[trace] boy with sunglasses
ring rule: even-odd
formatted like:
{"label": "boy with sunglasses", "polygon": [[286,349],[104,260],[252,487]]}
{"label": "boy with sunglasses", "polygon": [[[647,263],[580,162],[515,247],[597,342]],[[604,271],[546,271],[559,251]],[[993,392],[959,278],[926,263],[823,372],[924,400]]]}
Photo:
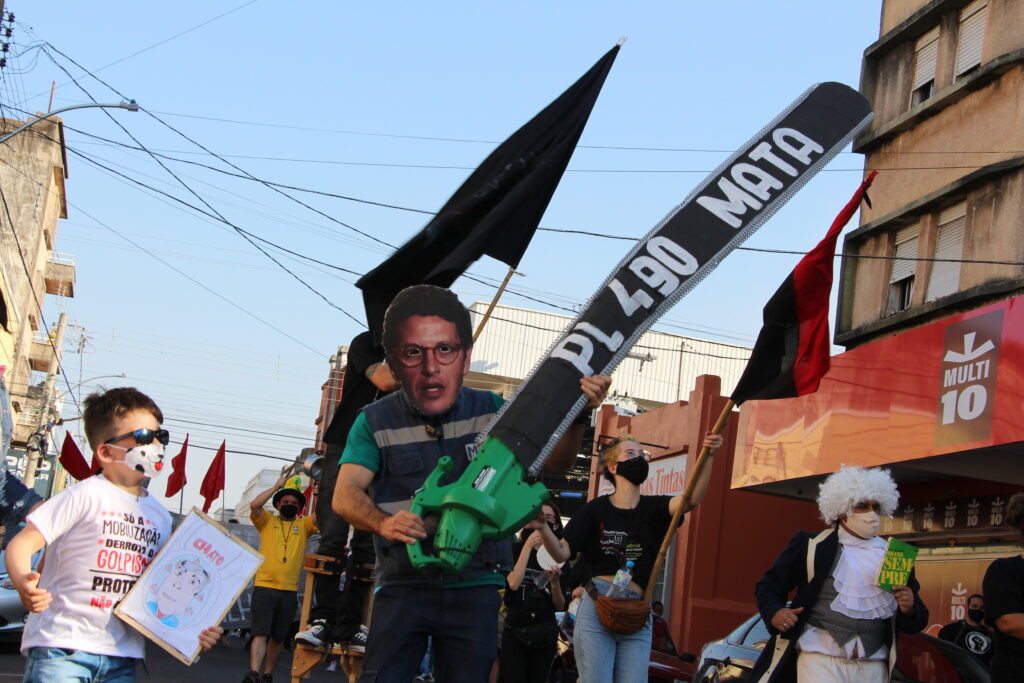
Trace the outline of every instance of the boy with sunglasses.
{"label": "boy with sunglasses", "polygon": [[[28,658],[24,679],[26,683],[73,679],[95,683],[130,683],[135,681],[136,662],[144,656],[144,637],[113,614],[113,609],[171,535],[171,515],[143,487],[144,478],[157,476],[163,467],[164,447],[169,441],[168,431],[159,428],[164,416],[152,399],[133,388],[116,388],[102,394],[94,393],[84,400],[84,429],[102,471],[53,497],[30,514],[26,526],[6,548],[6,567],[24,606],[31,612],[24,628],[21,650]],[[224,631],[217,625],[204,630],[198,639],[204,651],[211,649]],[[48,551],[41,575],[31,569],[31,556],[46,545]]]}

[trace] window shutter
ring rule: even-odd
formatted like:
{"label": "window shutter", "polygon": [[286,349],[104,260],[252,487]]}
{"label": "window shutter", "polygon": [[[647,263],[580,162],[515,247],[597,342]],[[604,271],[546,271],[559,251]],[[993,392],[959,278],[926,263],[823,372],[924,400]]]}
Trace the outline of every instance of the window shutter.
{"label": "window shutter", "polygon": [[894,283],[914,275],[916,264],[917,250],[919,227],[915,225],[899,231],[896,236],[895,259],[892,263],[891,275],[889,282]]}
{"label": "window shutter", "polygon": [[916,90],[935,78],[938,49],[939,28],[937,26],[917,40],[915,47],[914,75],[912,89]]}
{"label": "window shutter", "polygon": [[958,77],[981,63],[982,53],[987,16],[987,0],[976,0],[961,10],[959,24],[957,48],[954,70],[954,76]]}
{"label": "window shutter", "polygon": [[[963,255],[963,245],[965,232],[966,210],[966,203],[962,202],[943,211],[940,215],[935,255],[935,259],[961,259]],[[930,301],[958,292],[961,267],[961,262],[952,262],[934,261],[925,300]]]}

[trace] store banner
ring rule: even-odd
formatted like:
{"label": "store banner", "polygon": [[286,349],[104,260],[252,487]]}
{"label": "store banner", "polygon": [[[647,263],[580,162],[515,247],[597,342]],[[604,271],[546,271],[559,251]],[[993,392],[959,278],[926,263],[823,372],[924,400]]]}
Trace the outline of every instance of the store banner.
{"label": "store banner", "polygon": [[935,446],[942,447],[990,438],[1001,343],[1004,311],[997,310],[950,324],[945,331],[945,339],[940,370],[940,389],[938,397]]}
{"label": "store banner", "polygon": [[[1024,297],[1019,296],[917,327],[863,345],[833,357],[818,392],[806,396],[770,401],[747,401],[741,408],[737,451],[732,477],[732,488],[754,487],[830,474],[844,465],[870,467],[906,462],[967,451],[981,451],[1024,441],[1024,375],[1021,354],[1024,346]],[[992,457],[1007,451],[988,451],[978,470],[969,458],[945,462],[943,472],[952,475],[992,478]]]}

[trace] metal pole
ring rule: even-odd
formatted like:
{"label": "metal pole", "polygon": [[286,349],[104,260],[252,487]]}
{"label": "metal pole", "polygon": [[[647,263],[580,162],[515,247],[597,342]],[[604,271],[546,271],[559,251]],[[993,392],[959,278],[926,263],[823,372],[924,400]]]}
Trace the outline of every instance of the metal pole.
{"label": "metal pole", "polygon": [[27,488],[32,488],[35,482],[39,463],[45,455],[44,446],[47,435],[51,427],[50,420],[55,390],[56,377],[60,370],[60,364],[64,334],[67,324],[67,314],[61,312],[51,344],[53,353],[49,364],[47,377],[43,384],[42,403],[36,431],[39,441],[39,449],[34,457],[27,452],[26,471],[23,481]]}
{"label": "metal pole", "polygon": [[12,131],[0,137],[0,144],[7,142],[10,138],[41,121],[66,111],[77,109],[90,108],[120,108],[132,111],[139,111],[139,105],[133,100],[120,102],[116,104],[86,104],[74,105],[62,108],[40,115],[16,128]]}
{"label": "metal pole", "polygon": [[[657,576],[665,562],[668,549],[673,540],[682,517],[692,498],[696,484],[709,460],[710,449],[702,447],[693,471],[689,478],[679,506],[674,514],[660,548],[650,574],[652,578],[645,591],[644,600],[650,604],[655,584],[653,577]],[[724,406],[716,422],[711,431],[712,434],[720,434],[726,426],[735,404],[733,400],[729,399]]]}

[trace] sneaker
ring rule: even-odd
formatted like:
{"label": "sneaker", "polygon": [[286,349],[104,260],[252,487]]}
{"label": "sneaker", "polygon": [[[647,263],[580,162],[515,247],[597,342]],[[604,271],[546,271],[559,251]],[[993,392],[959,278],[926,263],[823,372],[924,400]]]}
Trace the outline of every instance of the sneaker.
{"label": "sneaker", "polygon": [[261,680],[261,683],[272,683],[272,674],[268,673],[264,673]]}
{"label": "sneaker", "polygon": [[328,639],[328,626],[326,622],[321,620],[317,620],[310,623],[309,627],[305,630],[297,633],[294,638],[295,641],[305,643],[317,647],[323,647]]}
{"label": "sneaker", "polygon": [[243,678],[242,683],[261,683],[261,678],[258,672],[254,671],[251,671]]}
{"label": "sneaker", "polygon": [[365,626],[361,626],[359,631],[350,638],[348,644],[348,648],[355,651],[364,652],[367,644],[368,636],[368,630]]}

